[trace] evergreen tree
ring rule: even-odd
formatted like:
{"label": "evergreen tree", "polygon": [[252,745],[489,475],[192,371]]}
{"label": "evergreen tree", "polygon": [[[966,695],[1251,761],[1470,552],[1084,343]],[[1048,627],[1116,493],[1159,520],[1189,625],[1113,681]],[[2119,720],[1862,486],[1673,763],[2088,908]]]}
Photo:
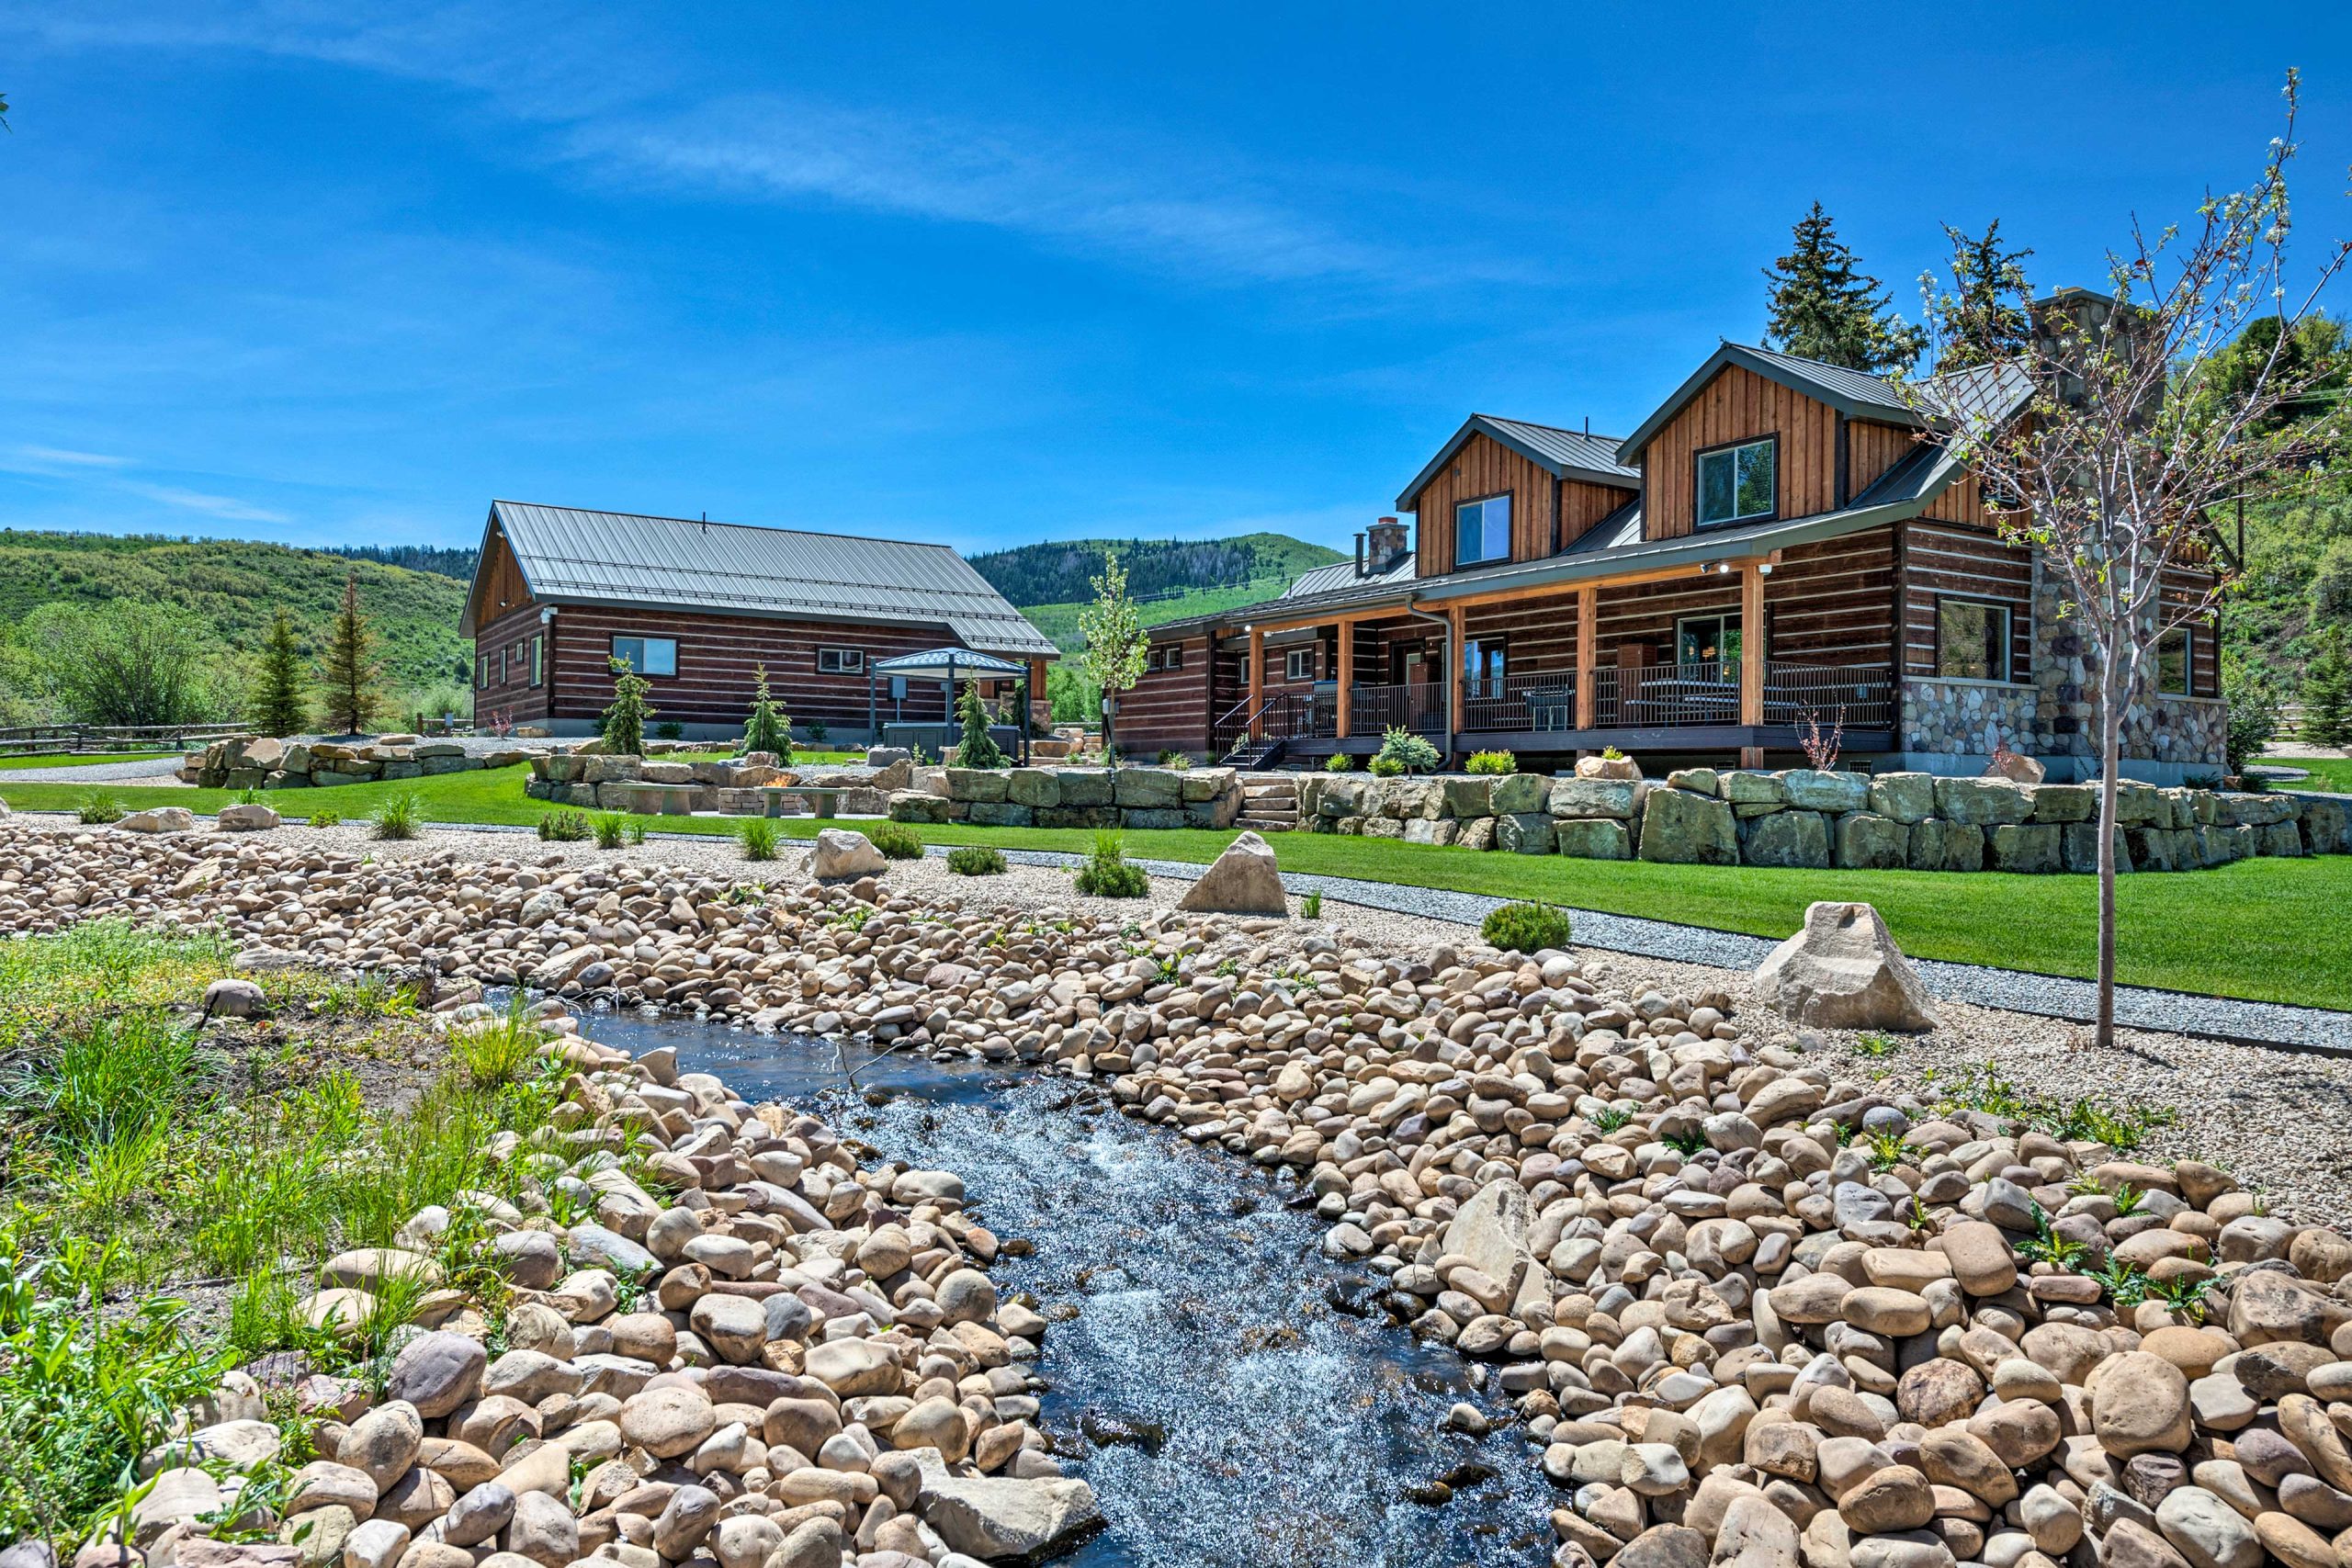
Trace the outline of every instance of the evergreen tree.
{"label": "evergreen tree", "polygon": [[2026,349],[2030,333],[2027,280],[2022,263],[2033,254],[2030,249],[2004,250],[1996,218],[1981,237],[1973,237],[1948,224],[1943,229],[1952,246],[1952,289],[1934,296],[1930,307],[1939,341],[1937,367],[1939,372],[2014,358]]}
{"label": "evergreen tree", "polygon": [[1832,220],[1817,200],[1793,229],[1793,249],[1763,272],[1769,282],[1767,343],[1782,352],[1875,375],[1887,375],[1910,368],[1926,344],[1926,333],[1892,312],[1887,292],[1876,278],[1861,272],[1854,253],[1838,239]]}
{"label": "evergreen tree", "polygon": [[345,590],[332,626],[322,675],[330,728],[343,734],[359,734],[380,705],[377,688],[384,669],[375,653],[379,636],[360,606],[356,570],[347,573]]}
{"label": "evergreen tree", "polygon": [[249,721],[264,734],[277,738],[303,732],[309,723],[308,672],[303,666],[292,621],[282,607],[277,610],[261,652],[258,671],[249,705]]}
{"label": "evergreen tree", "polygon": [[651,686],[626,660],[616,658],[609,660],[615,684],[615,700],[603,712],[602,734],[605,752],[609,755],[642,755],[645,721],[659,711],[645,701]]}
{"label": "evergreen tree", "polygon": [[967,768],[1001,768],[1008,765],[1008,760],[989,733],[989,715],[975,683],[967,685],[957,709],[963,728],[957,752],[957,765]]}
{"label": "evergreen tree", "polygon": [[789,717],[774,703],[763,665],[755,665],[755,682],[753,698],[746,726],[744,748],[746,752],[763,751],[775,754],[780,764],[789,764],[792,755]]}
{"label": "evergreen tree", "polygon": [[2302,721],[2301,739],[2310,744],[2331,747],[2352,746],[2352,658],[2347,658],[2343,630],[2330,626],[2324,637],[2318,655],[2306,669],[2301,684]]}

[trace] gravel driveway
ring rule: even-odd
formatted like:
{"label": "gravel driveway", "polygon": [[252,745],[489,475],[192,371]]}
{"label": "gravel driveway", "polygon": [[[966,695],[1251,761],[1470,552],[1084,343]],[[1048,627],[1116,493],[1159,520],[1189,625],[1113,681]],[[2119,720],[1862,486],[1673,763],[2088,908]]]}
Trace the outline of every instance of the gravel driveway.
{"label": "gravel driveway", "polygon": [[0,798],[11,783],[135,783],[142,787],[180,785],[176,773],[182,761],[178,754],[141,761],[105,763],[72,764],[0,771]]}

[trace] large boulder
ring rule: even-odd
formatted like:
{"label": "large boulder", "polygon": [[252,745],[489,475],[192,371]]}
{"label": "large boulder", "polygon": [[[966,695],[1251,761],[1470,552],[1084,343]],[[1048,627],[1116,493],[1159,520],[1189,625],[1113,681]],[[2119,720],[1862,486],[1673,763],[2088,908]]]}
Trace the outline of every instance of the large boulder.
{"label": "large boulder", "polygon": [[1736,865],[1741,863],[1734,808],[1724,801],[1680,789],[1662,788],[1648,790],[1643,811],[1639,854],[1642,860],[1661,863]]}
{"label": "large boulder", "polygon": [[1057,1477],[1021,1479],[990,1476],[957,1477],[947,1474],[932,1449],[912,1450],[925,1459],[917,1506],[922,1517],[953,1551],[987,1561],[1010,1558],[1036,1562],[1053,1554],[1051,1549],[1098,1528],[1102,1517],[1091,1487],[1083,1479]]}
{"label": "large boulder", "polygon": [[1822,901],[1809,906],[1803,929],[1777,947],[1755,973],[1755,990],[1759,1000],[1799,1022],[1831,1028],[1917,1031],[1934,1028],[1936,1021],[1926,988],[1898,948],[1876,910],[1868,904]]}
{"label": "large boulder", "polygon": [[219,829],[223,831],[254,831],[275,829],[282,824],[278,812],[270,807],[257,803],[239,803],[223,807],[218,811],[216,819]]}
{"label": "large boulder", "polygon": [[1180,899],[1177,907],[1183,910],[1286,916],[1288,907],[1274,852],[1269,844],[1255,831],[1242,831]]}
{"label": "large boulder", "polygon": [[828,829],[820,830],[810,865],[810,875],[820,881],[854,878],[884,873],[888,861],[864,834],[851,829]]}
{"label": "large boulder", "polygon": [[145,834],[167,834],[191,831],[194,826],[193,813],[186,807],[162,807],[130,813],[121,818],[116,825],[119,830]]}
{"label": "large boulder", "polygon": [[1781,810],[1747,819],[1745,825],[1744,858],[1749,865],[1778,867],[1826,868],[1830,863],[1830,840],[1826,819],[1821,813],[1809,810]]}

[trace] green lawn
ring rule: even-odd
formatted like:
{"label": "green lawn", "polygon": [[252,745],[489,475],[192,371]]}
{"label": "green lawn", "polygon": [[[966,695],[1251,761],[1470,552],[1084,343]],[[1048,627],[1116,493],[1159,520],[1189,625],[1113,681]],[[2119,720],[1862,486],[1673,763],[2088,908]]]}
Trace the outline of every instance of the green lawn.
{"label": "green lawn", "polygon": [[2257,760],[2267,765],[2300,769],[2311,774],[2310,779],[2294,781],[2281,786],[2289,789],[2310,788],[2352,794],[2352,758],[2265,757]]}
{"label": "green lawn", "polygon": [[39,754],[17,753],[0,757],[0,772],[137,761],[180,754],[170,750],[119,753],[59,753]]}
{"label": "green lawn", "polygon": [[[1272,839],[1283,869],[1524,898],[1778,938],[1794,931],[1812,900],[1860,899],[1875,904],[1910,954],[2083,977],[2094,971],[2095,882],[2089,877],[1674,866],[1510,855],[1331,836],[1288,833]],[[2129,984],[2337,1008],[2352,1007],[2352,942],[2312,939],[2341,925],[2341,910],[2352,905],[2352,855],[2304,860],[2256,859],[2206,872],[2124,877],[2119,886],[2121,979]],[[330,807],[350,821],[365,818],[387,796],[411,792],[423,798],[429,821],[534,824],[548,807],[523,795],[520,767],[272,794],[269,800],[290,818]],[[1095,837],[1088,830],[936,826],[919,829],[929,842],[1086,852]],[[1125,833],[1129,854],[1205,863],[1231,840],[1231,832],[1185,830]],[[208,810],[235,798],[230,791],[96,786],[130,807],[175,804]],[[90,786],[32,783],[5,790],[17,809],[72,810]],[[661,829],[725,834],[733,827],[727,818],[658,818]],[[780,824],[788,837],[811,838],[822,823],[802,817]]]}

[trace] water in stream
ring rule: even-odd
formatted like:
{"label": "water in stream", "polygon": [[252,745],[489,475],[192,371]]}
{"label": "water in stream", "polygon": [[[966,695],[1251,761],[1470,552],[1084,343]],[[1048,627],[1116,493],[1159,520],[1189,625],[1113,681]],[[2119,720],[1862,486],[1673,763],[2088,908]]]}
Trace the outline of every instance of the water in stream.
{"label": "water in stream", "polygon": [[[1163,1128],[1130,1121],[1072,1081],[849,1050],[862,1088],[889,1092],[879,1107],[847,1093],[833,1044],[680,1021],[598,1015],[582,1021],[590,1037],[638,1050],[676,1045],[684,1069],[716,1072],[746,1099],[803,1102],[888,1156],[961,1174],[972,1206],[1000,1237],[1032,1241],[1033,1256],[1001,1258],[991,1271],[1004,1291],[1029,1291],[1050,1317],[1058,1303],[1080,1308],[1046,1337],[1043,1423],[1093,1487],[1110,1527],[1065,1560],[1078,1568],[1495,1568],[1546,1562],[1555,1495],[1513,1427],[1479,1440],[1439,1430],[1450,1404],[1476,1395],[1453,1353],[1419,1345],[1369,1304],[1374,1276],[1319,1254],[1321,1224],[1283,1206],[1294,1187],[1238,1160],[1190,1147]],[[1452,1474],[1462,1483],[1442,1506],[1408,1500],[1405,1489]]]}

